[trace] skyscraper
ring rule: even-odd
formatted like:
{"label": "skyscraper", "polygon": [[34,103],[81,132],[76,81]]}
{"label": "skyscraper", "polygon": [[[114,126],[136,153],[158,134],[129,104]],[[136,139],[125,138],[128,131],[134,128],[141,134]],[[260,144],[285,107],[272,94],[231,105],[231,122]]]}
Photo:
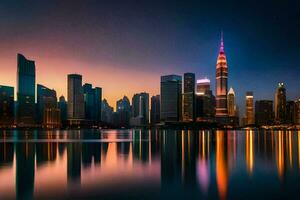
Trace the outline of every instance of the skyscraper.
{"label": "skyscraper", "polygon": [[245,108],[246,112],[246,125],[253,125],[254,123],[254,107],[253,96],[253,92],[246,92],[246,110]]}
{"label": "skyscraper", "polygon": [[219,122],[223,123],[227,121],[226,118],[228,117],[227,102],[227,95],[228,69],[226,58],[226,56],[224,50],[223,34],[222,33],[221,40],[221,41],[219,53],[216,66],[216,117]]}
{"label": "skyscraper", "polygon": [[184,84],[183,103],[183,117],[182,115],[183,121],[188,122],[194,121],[194,117],[195,105],[194,101],[195,99],[195,74],[193,73],[185,73],[184,76]]}
{"label": "skyscraper", "polygon": [[37,122],[40,124],[44,122],[44,114],[46,109],[51,108],[57,108],[57,100],[56,91],[48,88],[40,84],[37,84]]}
{"label": "skyscraper", "polygon": [[272,125],[274,122],[273,102],[274,101],[268,100],[260,100],[255,102],[255,124],[259,126],[268,125]]}
{"label": "skyscraper", "polygon": [[85,108],[85,119],[95,124],[99,123],[101,120],[101,109],[102,93],[102,89],[98,87],[94,88],[93,88],[91,84],[86,83],[86,84],[83,85],[84,98]]}
{"label": "skyscraper", "polygon": [[285,123],[286,119],[286,90],[283,83],[279,83],[275,94],[275,103],[274,107],[275,113],[275,119],[276,123],[281,124],[281,123]]}
{"label": "skyscraper", "polygon": [[64,96],[60,96],[59,98],[58,107],[60,110],[61,116],[61,120],[63,124],[65,123],[68,118],[67,109],[67,103]]}
{"label": "skyscraper", "polygon": [[235,93],[232,87],[229,90],[228,95],[227,93],[228,105],[228,114],[230,117],[234,117],[236,113],[235,97]]}
{"label": "skyscraper", "polygon": [[9,86],[4,86],[0,85],[0,127],[9,127],[13,125],[14,123],[14,88]]}
{"label": "skyscraper", "polygon": [[131,113],[132,115],[130,120],[130,124],[134,126],[148,125],[149,123],[149,94],[144,92],[143,93],[135,94],[132,99],[132,109]]}
{"label": "skyscraper", "polygon": [[111,107],[108,103],[106,99],[105,98],[102,102],[102,106],[101,109],[102,107],[101,111],[102,111],[101,117],[101,121],[107,123],[111,124],[112,123],[113,107]]}
{"label": "skyscraper", "polygon": [[161,76],[160,90],[161,102],[161,113],[160,115],[161,121],[168,122],[177,122],[181,120],[182,116],[182,77],[177,75],[167,75],[165,76]]}
{"label": "skyscraper", "polygon": [[160,95],[155,95],[157,96],[152,96],[151,99],[151,109],[150,120],[152,125],[155,124],[160,123]]}
{"label": "skyscraper", "polygon": [[35,62],[30,60],[27,60],[23,55],[19,54],[17,56],[17,122],[18,126],[23,127],[27,127],[34,126],[36,122],[35,119]]}
{"label": "skyscraper", "polygon": [[212,122],[215,115],[215,98],[210,89],[210,80],[206,78],[202,79],[197,80],[197,89],[195,99],[195,120],[198,122]]}
{"label": "skyscraper", "polygon": [[116,113],[114,119],[114,124],[121,127],[128,127],[129,125],[130,117],[131,113],[131,109],[130,102],[127,96],[124,96],[123,98],[117,101],[116,106],[117,108]]}
{"label": "skyscraper", "polygon": [[69,74],[68,77],[68,118],[70,125],[78,125],[81,123],[85,116],[84,105],[84,98],[82,84],[82,76],[78,74]]}
{"label": "skyscraper", "polygon": [[296,122],[295,123],[299,125],[300,123],[300,100],[299,98],[296,102]]}

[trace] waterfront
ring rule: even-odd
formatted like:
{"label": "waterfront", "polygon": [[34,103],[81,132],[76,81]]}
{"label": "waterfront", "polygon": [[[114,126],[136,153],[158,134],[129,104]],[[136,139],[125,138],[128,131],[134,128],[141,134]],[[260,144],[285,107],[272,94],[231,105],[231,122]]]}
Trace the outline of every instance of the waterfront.
{"label": "waterfront", "polygon": [[210,131],[142,130],[90,130],[34,131],[0,130],[0,199],[89,199],[93,198],[110,199],[192,199],[296,199],[300,188],[300,131],[266,131],[260,130]]}

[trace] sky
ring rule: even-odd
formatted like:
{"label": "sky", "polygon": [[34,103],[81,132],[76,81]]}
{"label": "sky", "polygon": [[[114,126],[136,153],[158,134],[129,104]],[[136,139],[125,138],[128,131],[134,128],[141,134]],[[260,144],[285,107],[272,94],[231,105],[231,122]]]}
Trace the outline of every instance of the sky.
{"label": "sky", "polygon": [[160,75],[175,74],[182,75],[186,72],[194,72],[197,78],[207,77],[211,80],[213,92],[215,87],[215,68],[219,47],[221,29],[224,34],[225,51],[229,69],[229,85],[234,88],[240,109],[243,110],[246,91],[254,91],[254,100],[265,99],[274,99],[274,93],[278,82],[284,82],[286,86],[288,99],[295,100],[300,98],[300,67],[299,63],[300,33],[300,2],[296,0],[278,1],[191,1],[161,1],[151,0],[147,1],[105,0],[45,0],[41,1],[27,0],[1,0],[0,7],[0,84],[16,86],[17,53],[22,53],[26,58],[36,61],[36,82],[56,90],[58,96],[62,95],[66,96],[67,82],[67,74],[78,73],[83,75],[83,83],[90,83],[94,86],[103,87],[103,95],[114,108],[116,101],[126,95],[131,99],[133,94],[146,91],[153,95],[160,94]]}

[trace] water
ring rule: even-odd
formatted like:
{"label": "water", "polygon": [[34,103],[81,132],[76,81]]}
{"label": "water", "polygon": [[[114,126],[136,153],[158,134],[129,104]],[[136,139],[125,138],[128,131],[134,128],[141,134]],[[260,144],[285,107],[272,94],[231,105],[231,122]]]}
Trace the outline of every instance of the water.
{"label": "water", "polygon": [[35,131],[2,131],[0,133],[0,199],[104,199],[296,199],[300,190],[300,131],[186,131],[164,130],[101,130]]}

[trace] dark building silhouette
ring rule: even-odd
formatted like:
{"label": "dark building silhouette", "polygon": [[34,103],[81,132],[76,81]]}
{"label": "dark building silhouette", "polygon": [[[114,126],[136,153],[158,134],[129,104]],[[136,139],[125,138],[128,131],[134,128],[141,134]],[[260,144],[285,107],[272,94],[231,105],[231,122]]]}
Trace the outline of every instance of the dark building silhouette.
{"label": "dark building silhouette", "polygon": [[259,126],[266,125],[272,125],[274,122],[273,102],[274,101],[268,100],[260,100],[255,102],[255,124]]}
{"label": "dark building silhouette", "polygon": [[113,116],[113,124],[120,127],[129,127],[129,122],[131,114],[131,109],[130,102],[127,96],[124,96],[123,98],[117,101],[116,106],[117,109]]}
{"label": "dark building silhouette", "polygon": [[17,109],[17,122],[18,126],[23,127],[28,127],[33,126],[36,124],[35,105],[35,62],[30,60],[27,60],[23,55],[19,54],[17,56],[17,100],[18,104]]}
{"label": "dark building silhouette", "polygon": [[160,90],[161,102],[161,107],[160,118],[162,122],[176,122],[181,121],[182,115],[182,77],[177,75],[168,75],[164,76],[161,76]]}
{"label": "dark building silhouette", "polygon": [[57,100],[56,91],[52,89],[50,89],[44,86],[43,85],[37,84],[37,110],[38,122],[44,126],[42,127],[51,128],[57,128],[61,126],[61,120],[60,111],[57,107]]}
{"label": "dark building silhouette", "polygon": [[151,111],[150,118],[151,124],[155,124],[160,123],[160,95],[155,95],[157,96],[152,96],[151,99]]}
{"label": "dark building silhouette", "polygon": [[78,74],[69,74],[68,77],[68,120],[70,125],[79,125],[81,124],[85,117],[84,104],[84,98],[82,84],[82,76]]}
{"label": "dark building silhouette", "polygon": [[286,122],[286,90],[283,83],[279,83],[275,94],[275,103],[274,107],[275,113],[275,121],[277,124],[281,124]]}
{"label": "dark building silhouette", "polygon": [[84,98],[85,110],[85,119],[96,125],[97,124],[101,121],[101,109],[102,93],[102,89],[98,87],[93,88],[91,84],[86,83],[86,84],[83,85]]}
{"label": "dark building silhouette", "polygon": [[183,121],[188,122],[194,121],[195,103],[195,74],[193,73],[185,73],[184,76],[184,83],[183,102],[183,113],[182,117]]}
{"label": "dark building silhouette", "polygon": [[135,94],[134,95],[132,98],[132,107],[131,114],[130,125],[135,126],[144,126],[149,124],[149,94],[144,92],[143,93]]}
{"label": "dark building silhouette", "polygon": [[297,113],[296,103],[293,101],[287,101],[286,106],[286,123],[290,124],[294,124],[296,123]]}
{"label": "dark building silhouette", "polygon": [[218,122],[222,123],[226,123],[227,121],[228,114],[227,105],[228,82],[228,69],[226,57],[224,49],[223,35],[222,33],[221,40],[221,41],[219,53],[216,66],[216,118]]}
{"label": "dark building silhouette", "polygon": [[60,96],[59,98],[58,107],[60,110],[60,115],[62,123],[65,124],[67,120],[67,103],[64,96]]}
{"label": "dark building silhouette", "polygon": [[108,124],[112,123],[113,107],[111,107],[108,103],[106,99],[105,98],[102,102],[101,113],[102,111],[101,117],[101,121],[106,123],[110,123]]}
{"label": "dark building silhouette", "polygon": [[14,101],[14,88],[9,86],[4,86],[0,85],[0,127],[9,127],[13,125],[14,123],[14,106],[15,108]]}

